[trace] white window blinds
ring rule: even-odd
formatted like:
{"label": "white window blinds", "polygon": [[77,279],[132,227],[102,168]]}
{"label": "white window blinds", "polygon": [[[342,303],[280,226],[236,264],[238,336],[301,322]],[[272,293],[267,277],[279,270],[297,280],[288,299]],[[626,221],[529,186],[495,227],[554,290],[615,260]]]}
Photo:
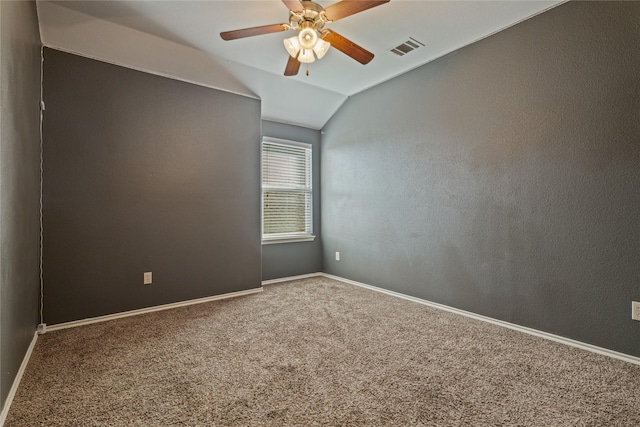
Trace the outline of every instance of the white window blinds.
{"label": "white window blinds", "polygon": [[262,189],[263,219],[262,224],[263,240],[276,240],[312,237],[312,194],[311,145],[264,138],[262,148]]}

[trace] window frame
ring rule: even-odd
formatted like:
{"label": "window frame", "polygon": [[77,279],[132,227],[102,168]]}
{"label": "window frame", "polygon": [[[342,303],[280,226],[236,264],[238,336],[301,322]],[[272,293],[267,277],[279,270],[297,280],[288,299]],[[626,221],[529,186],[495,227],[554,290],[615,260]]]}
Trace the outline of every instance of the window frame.
{"label": "window frame", "polygon": [[[263,245],[284,243],[305,242],[313,241],[316,237],[313,232],[314,227],[313,202],[313,148],[312,144],[265,136],[261,140],[260,149],[261,203],[261,241]],[[308,217],[308,225],[305,220],[305,227],[310,231],[288,233],[272,234],[265,238],[264,229],[264,199],[265,189],[263,172],[264,168],[264,144],[266,143],[285,146],[302,148],[308,150],[310,156],[307,174],[308,173],[310,180],[308,188],[300,191],[309,194],[309,216],[305,215],[305,219]],[[275,189],[273,188],[267,188],[267,191]],[[286,191],[297,192],[294,190],[288,190]]]}

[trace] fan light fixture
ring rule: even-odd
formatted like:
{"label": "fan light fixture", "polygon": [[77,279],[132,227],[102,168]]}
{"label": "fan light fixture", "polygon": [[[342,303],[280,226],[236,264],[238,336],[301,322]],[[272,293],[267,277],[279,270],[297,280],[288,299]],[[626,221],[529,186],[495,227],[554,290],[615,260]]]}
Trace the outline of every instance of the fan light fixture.
{"label": "fan light fixture", "polygon": [[297,36],[295,36],[284,40],[284,45],[287,51],[290,55],[291,57],[295,58],[300,50],[301,49],[299,41]]}
{"label": "fan light fixture", "polygon": [[313,50],[317,56],[318,59],[320,59],[326,54],[330,47],[330,43],[322,39],[319,39],[315,46],[314,45]]}
{"label": "fan light fixture", "polygon": [[302,63],[310,63],[315,61],[315,55],[319,60],[324,56],[330,47],[330,43],[318,37],[318,33],[313,27],[313,23],[308,21],[307,21],[302,24],[301,29],[297,36],[291,37],[284,40],[284,46],[291,57],[295,58]]}
{"label": "fan light fixture", "polygon": [[297,58],[299,62],[304,63],[310,63],[315,61],[315,58],[313,54],[313,50],[309,49],[302,49],[299,54]]}
{"label": "fan light fixture", "polygon": [[305,21],[301,27],[302,27],[298,34],[298,37],[300,45],[303,49],[311,49],[315,46],[318,39],[318,35],[316,31],[313,27],[313,22]]}

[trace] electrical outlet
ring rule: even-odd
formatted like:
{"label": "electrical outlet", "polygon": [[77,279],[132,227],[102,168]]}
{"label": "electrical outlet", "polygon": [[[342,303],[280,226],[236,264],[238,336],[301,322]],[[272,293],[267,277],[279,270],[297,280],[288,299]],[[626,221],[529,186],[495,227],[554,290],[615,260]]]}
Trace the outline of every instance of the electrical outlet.
{"label": "electrical outlet", "polygon": [[340,261],[340,252],[335,252],[335,257],[336,261]]}
{"label": "electrical outlet", "polygon": [[152,272],[145,272],[144,275],[144,280],[143,284],[148,285],[148,284],[152,284]]}
{"label": "electrical outlet", "polygon": [[640,302],[632,301],[632,319],[640,321]]}

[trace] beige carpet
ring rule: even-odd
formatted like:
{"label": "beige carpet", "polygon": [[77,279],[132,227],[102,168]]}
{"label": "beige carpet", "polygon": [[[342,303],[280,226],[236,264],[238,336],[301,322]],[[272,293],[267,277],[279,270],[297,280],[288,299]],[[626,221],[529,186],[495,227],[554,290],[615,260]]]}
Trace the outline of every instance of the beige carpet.
{"label": "beige carpet", "polygon": [[264,287],[263,293],[47,333],[40,337],[4,426],[384,426],[640,426],[640,367],[386,295],[323,278],[314,278]]}

